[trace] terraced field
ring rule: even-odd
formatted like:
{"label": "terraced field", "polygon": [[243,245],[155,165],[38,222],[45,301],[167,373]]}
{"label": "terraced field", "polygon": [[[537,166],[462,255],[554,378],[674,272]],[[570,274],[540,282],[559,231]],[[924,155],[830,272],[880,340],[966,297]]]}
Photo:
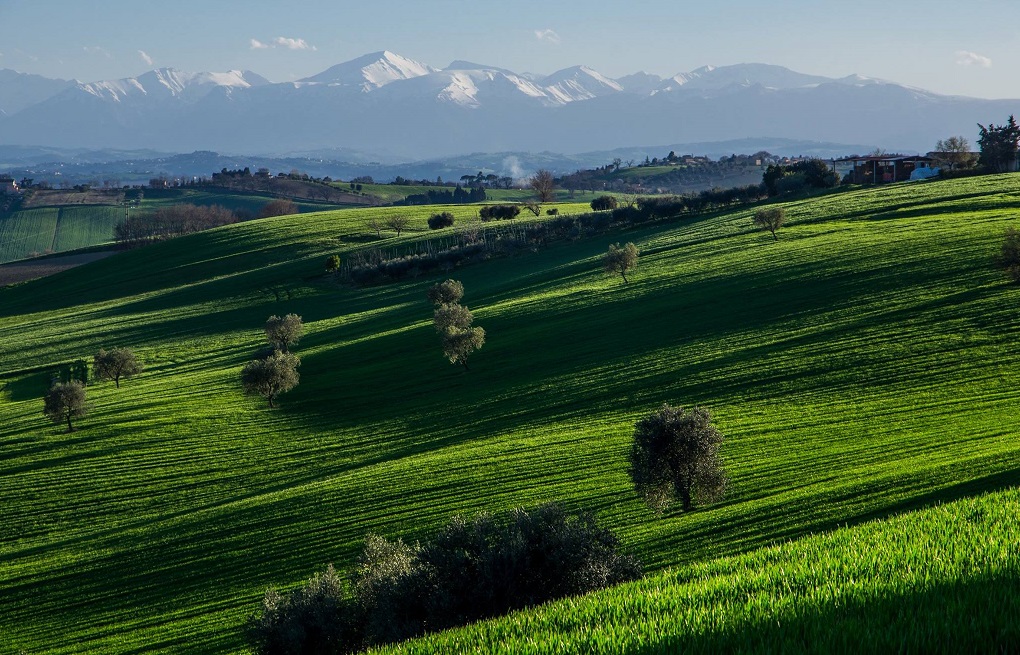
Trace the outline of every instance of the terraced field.
{"label": "terraced field", "polygon": [[[346,568],[368,530],[414,540],[452,515],[556,500],[593,511],[654,571],[751,551],[780,541],[1017,484],[1020,456],[1014,420],[1020,405],[1019,291],[991,265],[1006,226],[1017,222],[1020,176],[1009,175],[846,192],[786,205],[790,220],[777,241],[752,229],[749,209],[650,225],[458,270],[467,303],[489,338],[466,374],[440,356],[423,290],[437,278],[362,289],[339,287],[320,276],[324,256],[376,245],[364,222],[384,209],[347,210],[238,224],[109,258],[70,272],[0,291],[0,381],[0,494],[5,502],[0,541],[0,637],[13,652],[238,652],[244,648],[239,627],[267,585],[296,585],[330,562]],[[635,418],[664,402],[708,405],[727,439],[722,451],[733,485],[725,503],[687,515],[654,516],[636,498],[626,476],[626,454]],[[118,390],[106,383],[88,388],[95,410],[73,435],[43,421],[40,399],[54,367],[111,345],[133,346],[148,370]],[[274,411],[240,393],[237,373],[261,342],[260,327],[270,313],[303,315],[301,385]],[[629,285],[601,273],[597,260],[611,241],[634,241],[644,253]],[[746,565],[728,560],[701,570],[721,596]],[[414,216],[414,232],[386,244],[420,240],[429,208]],[[272,286],[289,290],[289,301],[264,292]],[[695,585],[668,598],[702,594]],[[453,207],[460,218],[476,208]],[[654,589],[654,577],[634,591]]]}

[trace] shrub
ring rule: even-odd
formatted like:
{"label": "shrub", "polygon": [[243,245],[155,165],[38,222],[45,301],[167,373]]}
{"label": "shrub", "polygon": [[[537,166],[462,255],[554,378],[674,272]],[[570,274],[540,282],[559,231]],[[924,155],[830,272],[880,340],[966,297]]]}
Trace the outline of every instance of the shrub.
{"label": "shrub", "polygon": [[428,225],[430,229],[439,229],[452,226],[454,223],[454,215],[449,212],[441,212],[443,213],[433,214],[428,220]]}
{"label": "shrub", "polygon": [[614,196],[608,195],[603,195],[592,200],[590,204],[593,211],[605,211],[615,209],[618,207],[618,201]]}
{"label": "shrub", "polygon": [[284,596],[273,589],[266,590],[260,611],[249,618],[245,631],[253,652],[259,655],[287,655],[298,653],[313,655],[328,655],[353,652],[361,648],[363,640],[360,629],[360,617],[355,615],[343,580],[330,565],[324,573],[313,576],[305,586]]}
{"label": "shrub", "polygon": [[1004,241],[1001,248],[1001,252],[999,260],[1000,264],[1014,282],[1020,283],[1020,232],[1014,227],[1010,227],[1006,229]]}
{"label": "shrub", "polygon": [[248,621],[247,636],[257,654],[349,652],[360,647],[396,641],[494,616],[570,595],[579,594],[641,577],[639,561],[619,552],[619,541],[611,531],[599,527],[591,514],[569,514],[558,504],[547,504],[530,511],[519,509],[497,516],[483,514],[470,520],[454,516],[439,533],[422,544],[409,545],[398,539],[391,541],[376,535],[368,535],[348,589],[332,567],[311,579],[306,586],[286,596],[268,590],[259,612]]}
{"label": "shrub", "polygon": [[559,209],[554,207],[546,210],[546,214],[550,216],[555,216],[559,214]]}
{"label": "shrub", "polygon": [[338,255],[334,254],[327,257],[325,264],[325,269],[327,273],[336,273],[340,268],[341,263],[341,259]]}
{"label": "shrub", "polygon": [[496,204],[494,205],[486,205],[479,209],[479,216],[483,221],[496,220],[511,220],[519,215],[521,211],[521,205],[515,204]]}

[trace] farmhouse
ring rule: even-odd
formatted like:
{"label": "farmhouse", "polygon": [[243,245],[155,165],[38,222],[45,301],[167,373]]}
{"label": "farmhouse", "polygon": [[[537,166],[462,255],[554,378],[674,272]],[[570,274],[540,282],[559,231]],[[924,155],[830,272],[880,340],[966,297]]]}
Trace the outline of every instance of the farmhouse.
{"label": "farmhouse", "polygon": [[849,173],[854,184],[877,184],[913,180],[912,175],[916,170],[931,169],[935,159],[925,156],[883,155],[868,155],[870,156],[852,156],[834,160],[834,166],[841,164],[852,166]]}
{"label": "farmhouse", "polygon": [[0,195],[12,195],[20,193],[19,185],[13,180],[15,179],[5,176],[0,176]]}

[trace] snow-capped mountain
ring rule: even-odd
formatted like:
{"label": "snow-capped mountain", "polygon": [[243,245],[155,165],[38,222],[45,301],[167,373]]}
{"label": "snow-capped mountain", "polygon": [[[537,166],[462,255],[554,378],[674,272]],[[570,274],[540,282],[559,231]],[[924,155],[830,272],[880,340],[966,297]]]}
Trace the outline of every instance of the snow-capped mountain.
{"label": "snow-capped mountain", "polygon": [[223,73],[189,73],[170,68],[160,68],[148,72],[138,77],[76,85],[75,90],[115,102],[126,102],[135,97],[157,98],[168,97],[183,99],[197,99],[216,88],[229,89],[243,89],[270,84],[268,80],[250,71],[233,70]]}
{"label": "snow-capped mountain", "polygon": [[623,87],[617,82],[585,66],[576,66],[556,72],[540,81],[549,96],[561,103],[573,102],[587,100],[624,91]]}
{"label": "snow-capped mountain", "polygon": [[457,59],[443,70],[384,50],[354,59],[295,82],[271,83],[252,72],[190,73],[161,68],[132,78],[86,83],[66,82],[0,71],[0,113],[0,143],[71,148],[147,148],[168,151],[212,150],[253,153],[342,148],[414,159],[478,152],[523,151],[572,153],[650,143],[690,143],[756,136],[841,143],[869,143],[891,150],[927,151],[948,134],[972,135],[976,122],[1017,112],[1017,103],[941,95],[876,79],[852,76],[837,79],[800,73],[778,66],[752,63],[718,67],[707,66],[665,78],[643,72],[614,79],[581,65],[541,77]]}
{"label": "snow-capped mountain", "polygon": [[299,84],[323,84],[332,86],[355,87],[365,92],[369,92],[397,81],[408,80],[438,71],[431,66],[401,56],[388,51],[382,51],[365,55],[356,59],[334,66],[316,75],[299,80]]}

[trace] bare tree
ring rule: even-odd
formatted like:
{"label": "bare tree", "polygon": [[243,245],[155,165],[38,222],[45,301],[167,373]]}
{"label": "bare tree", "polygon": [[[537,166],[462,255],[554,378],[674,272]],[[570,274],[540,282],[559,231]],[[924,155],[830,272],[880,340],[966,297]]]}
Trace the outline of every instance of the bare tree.
{"label": "bare tree", "polygon": [[660,512],[679,499],[684,511],[689,511],[697,500],[709,502],[721,499],[725,492],[726,480],[718,453],[723,437],[712,423],[711,414],[698,406],[689,411],[665,404],[660,409],[644,417],[636,424],[630,458],[629,474],[638,492],[653,509]]}
{"label": "bare tree", "polygon": [[292,313],[282,317],[273,315],[268,318],[264,328],[268,342],[272,347],[285,353],[289,351],[289,347],[298,343],[303,333],[303,323],[301,317]]}
{"label": "bare tree", "polygon": [[381,238],[381,232],[384,226],[381,220],[377,218],[373,217],[367,221],[366,226],[370,229],[376,232],[377,238]]}
{"label": "bare tree", "polygon": [[297,369],[300,365],[300,358],[290,353],[277,351],[263,359],[252,360],[244,366],[241,372],[241,380],[245,393],[251,395],[259,395],[266,398],[270,408],[274,408],[274,401],[280,394],[285,393],[294,388],[299,383],[300,377]]}
{"label": "bare tree", "polygon": [[142,365],[138,362],[133,352],[127,348],[115,348],[108,351],[101,349],[94,357],[93,368],[95,377],[101,380],[113,380],[119,389],[119,381],[122,377],[128,379],[134,375],[140,373],[143,369]]}
{"label": "bare tree", "polygon": [[72,380],[68,382],[58,382],[53,385],[44,397],[44,414],[52,421],[58,424],[66,422],[68,434],[74,430],[72,419],[86,417],[90,408],[87,402],[84,384],[78,380]]}
{"label": "bare tree", "polygon": [[784,224],[786,216],[784,207],[768,207],[757,210],[753,217],[753,221],[756,226],[763,230],[769,231],[772,235],[775,241],[779,240],[775,232]]}
{"label": "bare tree", "polygon": [[277,199],[269,202],[261,208],[257,216],[259,218],[265,218],[278,216],[295,214],[299,213],[299,208],[291,199]]}
{"label": "bare tree", "polygon": [[936,156],[940,162],[948,166],[951,171],[957,168],[967,168],[973,165],[975,161],[975,157],[970,151],[970,145],[967,139],[962,136],[952,136],[944,140],[939,140],[936,145]]}
{"label": "bare tree", "polygon": [[606,272],[612,274],[619,273],[622,277],[624,282],[628,283],[626,272],[635,268],[638,260],[639,252],[634,243],[628,243],[622,247],[618,244],[611,244],[607,252],[602,259],[603,267]]}
{"label": "bare tree", "polygon": [[385,222],[385,225],[396,232],[398,237],[399,237],[402,231],[410,225],[410,219],[404,215],[397,214],[388,217]]}
{"label": "bare tree", "polygon": [[555,197],[554,193],[555,183],[553,174],[549,171],[545,169],[539,169],[529,181],[530,188],[536,192],[539,202],[545,203],[553,201]]}

